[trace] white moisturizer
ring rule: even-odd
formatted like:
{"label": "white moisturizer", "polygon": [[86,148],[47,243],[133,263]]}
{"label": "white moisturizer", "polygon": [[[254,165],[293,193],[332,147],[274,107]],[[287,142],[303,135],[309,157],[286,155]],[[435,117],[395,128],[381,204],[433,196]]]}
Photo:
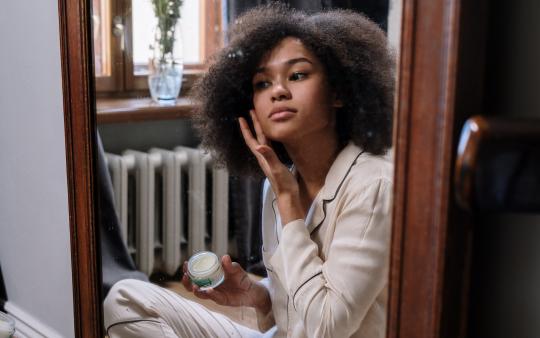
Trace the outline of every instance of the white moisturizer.
{"label": "white moisturizer", "polygon": [[216,287],[222,283],[224,279],[224,273],[219,259],[217,255],[208,251],[203,251],[192,256],[188,262],[188,274],[192,282],[197,285],[203,290]]}
{"label": "white moisturizer", "polygon": [[192,268],[193,272],[200,273],[204,271],[209,270],[215,263],[216,265],[216,259],[213,257],[209,255],[204,255],[199,258],[199,259],[194,261]]}

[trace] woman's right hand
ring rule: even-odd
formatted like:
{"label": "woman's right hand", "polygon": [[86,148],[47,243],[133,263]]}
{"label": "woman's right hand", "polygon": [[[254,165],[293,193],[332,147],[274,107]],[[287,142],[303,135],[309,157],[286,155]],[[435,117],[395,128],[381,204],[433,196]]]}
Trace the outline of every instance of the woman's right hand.
{"label": "woman's right hand", "polygon": [[245,142],[257,160],[261,169],[264,173],[270,183],[272,190],[276,196],[278,208],[283,226],[294,220],[303,219],[305,214],[301,204],[299,192],[299,185],[294,175],[280,160],[263,131],[255,110],[250,110],[250,113],[255,132],[254,136],[245,118],[241,117],[239,119],[240,128]]}
{"label": "woman's right hand", "polygon": [[229,255],[222,256],[222,265],[225,277],[223,283],[216,287],[203,291],[196,285],[191,282],[187,273],[187,262],[184,262],[183,267],[184,274],[182,278],[182,283],[187,290],[193,292],[198,298],[205,299],[210,299],[220,305],[233,306],[247,306],[255,308],[263,313],[267,313],[271,308],[271,301],[267,289],[261,284],[252,280],[244,269],[237,262],[232,262]]}

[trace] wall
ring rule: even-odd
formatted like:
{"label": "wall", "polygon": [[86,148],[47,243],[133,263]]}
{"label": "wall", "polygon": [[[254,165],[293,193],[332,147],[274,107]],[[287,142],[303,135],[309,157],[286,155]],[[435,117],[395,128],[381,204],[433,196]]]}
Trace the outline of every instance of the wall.
{"label": "wall", "polygon": [[45,337],[74,337],[74,326],[66,170],[58,16],[58,2],[49,0],[24,0],[20,1],[4,1],[0,13],[0,183],[0,260],[5,280],[8,298],[6,309],[19,318],[18,327],[25,336],[38,337],[37,329]]}
{"label": "wall", "polygon": [[181,145],[195,147],[200,143],[192,128],[191,123],[188,119],[175,119],[177,120],[149,121],[126,123],[103,124],[98,125],[98,131],[103,142],[104,148],[107,152],[120,154],[124,150],[129,149],[143,151],[147,151],[153,147],[165,149],[172,149],[176,146]]}

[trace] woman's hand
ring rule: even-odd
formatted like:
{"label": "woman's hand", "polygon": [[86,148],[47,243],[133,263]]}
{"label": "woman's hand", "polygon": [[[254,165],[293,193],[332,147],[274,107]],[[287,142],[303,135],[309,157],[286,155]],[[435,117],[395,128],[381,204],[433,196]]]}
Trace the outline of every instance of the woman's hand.
{"label": "woman's hand", "polygon": [[257,159],[260,166],[270,183],[278,201],[278,206],[283,226],[293,220],[303,218],[302,208],[301,207],[299,193],[299,186],[294,176],[284,164],[280,161],[263,132],[254,110],[250,112],[256,134],[256,139],[253,135],[246,120],[241,117],[239,118],[240,128],[246,144]]}
{"label": "woman's hand", "polygon": [[210,299],[220,305],[233,306],[246,306],[253,307],[266,314],[271,308],[271,302],[268,292],[264,286],[259,283],[252,281],[249,276],[241,266],[237,262],[232,262],[229,255],[222,256],[222,265],[225,277],[223,283],[215,288],[208,289],[203,291],[196,285],[191,283],[187,273],[187,262],[184,263],[183,268],[184,274],[182,279],[182,283],[187,290],[193,292],[198,298],[205,299]]}

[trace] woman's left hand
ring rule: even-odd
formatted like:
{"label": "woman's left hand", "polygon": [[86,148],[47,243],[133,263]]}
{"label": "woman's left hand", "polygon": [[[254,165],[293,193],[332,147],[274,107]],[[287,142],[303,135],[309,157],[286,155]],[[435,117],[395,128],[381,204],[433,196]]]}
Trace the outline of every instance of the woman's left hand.
{"label": "woman's left hand", "polygon": [[279,159],[263,132],[254,110],[250,112],[256,134],[256,139],[253,135],[246,120],[241,117],[239,118],[240,128],[246,144],[257,159],[260,166],[266,176],[269,180],[277,199],[283,225],[287,224],[288,222],[296,219],[303,218],[300,205],[299,187],[295,177],[283,163]]}
{"label": "woman's left hand", "polygon": [[229,255],[224,255],[221,259],[224,275],[224,281],[219,286],[202,291],[197,285],[192,283],[187,272],[187,262],[184,262],[183,267],[184,274],[181,281],[187,291],[193,292],[196,297],[203,299],[210,299],[220,305],[231,306],[248,306],[256,308],[259,311],[266,314],[271,310],[271,302],[268,291],[263,285],[258,282],[252,281],[246,271],[237,263],[232,261]]}

